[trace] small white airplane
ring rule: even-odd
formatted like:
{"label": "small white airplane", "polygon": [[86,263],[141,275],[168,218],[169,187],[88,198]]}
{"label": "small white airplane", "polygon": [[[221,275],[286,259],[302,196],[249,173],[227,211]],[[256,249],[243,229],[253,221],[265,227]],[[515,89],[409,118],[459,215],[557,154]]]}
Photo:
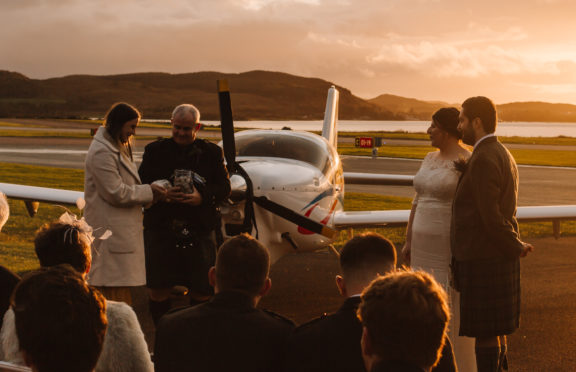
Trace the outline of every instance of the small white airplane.
{"label": "small white airplane", "polygon": [[[344,212],[343,205],[345,183],[352,184],[412,185],[413,176],[383,174],[345,173],[337,149],[338,100],[339,93],[334,86],[329,89],[322,132],[321,136],[307,132],[287,130],[247,130],[234,134],[229,88],[224,80],[218,84],[222,129],[222,143],[232,186],[232,193],[229,201],[221,205],[224,235],[229,237],[240,232],[249,232],[256,237],[269,249],[272,263],[287,253],[314,250],[330,246],[341,229],[357,227],[377,227],[406,225],[409,217],[410,210],[393,210]],[[8,197],[26,201],[29,212],[33,213],[38,202],[60,203],[76,205],[81,209],[84,204],[82,192],[0,183],[0,188]],[[519,207],[517,215],[520,221],[530,221],[576,219],[576,205]]]}

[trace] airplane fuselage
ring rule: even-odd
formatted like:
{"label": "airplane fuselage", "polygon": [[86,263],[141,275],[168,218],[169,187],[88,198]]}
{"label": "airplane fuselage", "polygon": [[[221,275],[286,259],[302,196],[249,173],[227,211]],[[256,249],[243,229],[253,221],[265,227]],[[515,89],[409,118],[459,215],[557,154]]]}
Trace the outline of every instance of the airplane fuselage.
{"label": "airplane fuselage", "polygon": [[[342,164],[336,150],[322,137],[312,133],[287,130],[249,130],[236,133],[236,142],[237,160],[249,176],[252,183],[255,197],[263,196],[296,212],[328,226],[332,224],[334,213],[343,209],[344,182]],[[315,250],[331,244],[332,239],[309,231],[254,204],[256,225],[252,233],[264,244],[268,247],[273,261],[289,252]],[[223,205],[222,210],[225,224],[243,222],[244,201],[233,205]]]}

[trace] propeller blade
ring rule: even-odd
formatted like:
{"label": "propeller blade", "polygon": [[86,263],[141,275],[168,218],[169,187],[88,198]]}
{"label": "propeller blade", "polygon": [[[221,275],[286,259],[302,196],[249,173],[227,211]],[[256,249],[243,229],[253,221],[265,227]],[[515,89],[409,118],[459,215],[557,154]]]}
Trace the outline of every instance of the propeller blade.
{"label": "propeller blade", "polygon": [[293,223],[315,233],[320,234],[329,238],[334,239],[338,233],[338,231],[295,212],[290,209],[270,200],[264,196],[254,197],[254,202],[261,207]]}
{"label": "propeller blade", "polygon": [[234,170],[236,162],[235,159],[236,151],[235,146],[234,129],[230,93],[228,82],[227,80],[217,80],[221,125],[221,129],[224,154],[227,164],[227,168],[230,173]]}

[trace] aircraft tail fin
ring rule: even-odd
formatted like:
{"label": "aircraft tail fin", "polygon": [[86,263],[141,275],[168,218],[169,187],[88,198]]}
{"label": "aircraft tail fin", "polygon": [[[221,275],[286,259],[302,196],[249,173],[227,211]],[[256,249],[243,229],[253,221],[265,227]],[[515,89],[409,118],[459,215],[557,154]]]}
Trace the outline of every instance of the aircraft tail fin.
{"label": "aircraft tail fin", "polygon": [[328,91],[327,99],[322,132],[322,136],[327,139],[329,143],[336,147],[337,147],[338,137],[338,114],[339,92],[335,87],[336,86],[331,86]]}

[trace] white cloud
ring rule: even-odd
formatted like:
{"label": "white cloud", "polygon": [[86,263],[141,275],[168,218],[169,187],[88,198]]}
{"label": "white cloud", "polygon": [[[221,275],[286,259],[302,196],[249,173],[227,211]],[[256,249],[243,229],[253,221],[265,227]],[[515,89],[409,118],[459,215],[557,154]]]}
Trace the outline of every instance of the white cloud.
{"label": "white cloud", "polygon": [[258,11],[265,7],[277,4],[284,5],[288,5],[292,3],[298,3],[310,5],[319,5],[321,0],[236,0],[239,5],[247,10]]}
{"label": "white cloud", "polygon": [[[388,92],[412,96],[440,94],[434,85],[441,83],[457,102],[467,86],[501,86],[499,92],[524,94],[528,91],[548,92],[543,88],[525,88],[522,83],[535,87],[562,84],[576,84],[576,68],[569,64],[576,62],[576,41],[572,37],[576,29],[573,18],[576,2],[557,0],[485,0],[481,2],[448,0],[163,0],[0,0],[0,68],[18,71],[36,79],[77,73],[106,74],[146,71],[157,71],[178,73],[205,70],[232,72],[265,69],[323,78],[351,89],[356,95],[367,96]],[[431,99],[446,99],[439,95]]]}

